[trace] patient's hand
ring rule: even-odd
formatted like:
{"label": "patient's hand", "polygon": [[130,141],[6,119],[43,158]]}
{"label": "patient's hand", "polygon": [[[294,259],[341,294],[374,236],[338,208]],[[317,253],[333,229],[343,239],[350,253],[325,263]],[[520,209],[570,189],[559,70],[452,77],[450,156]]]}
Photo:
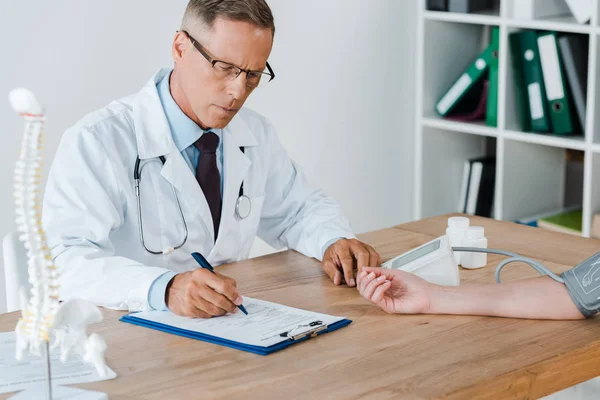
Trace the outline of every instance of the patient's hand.
{"label": "patient's hand", "polygon": [[430,307],[430,301],[433,285],[422,279],[412,274],[403,271],[379,268],[364,268],[362,272],[358,274],[358,282],[357,287],[361,295],[369,301],[389,313],[396,313],[411,314],[426,313]]}

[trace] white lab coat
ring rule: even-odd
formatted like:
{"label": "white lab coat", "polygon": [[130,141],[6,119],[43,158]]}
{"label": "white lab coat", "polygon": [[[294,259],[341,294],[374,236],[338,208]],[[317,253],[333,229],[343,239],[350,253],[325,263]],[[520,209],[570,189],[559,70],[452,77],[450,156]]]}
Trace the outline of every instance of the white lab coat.
{"label": "white lab coat", "polygon": [[[287,247],[321,260],[322,246],[335,237],[356,237],[335,201],[308,185],[304,176],[282,147],[272,125],[262,116],[246,108],[242,109],[223,131],[223,206],[218,240],[214,243],[212,216],[207,203],[194,175],[175,145],[155,86],[168,70],[160,70],[137,94],[112,102],[106,107],[88,115],[63,135],[49,174],[43,205],[43,221],[49,245],[61,275],[60,299],[81,298],[109,308],[135,311],[148,309],[148,291],[153,281],[166,271],[184,272],[198,268],[190,253],[201,252],[214,266],[247,258],[257,234],[274,248]],[[152,255],[145,251],[140,241],[133,173],[137,153],[142,160],[153,159],[142,171],[141,183],[144,236],[148,248],[156,250],[180,244],[184,231],[170,184],[177,191],[189,233],[186,244],[169,255]],[[243,179],[245,193],[253,201],[250,216],[240,221],[235,215],[235,205]],[[167,159],[163,167],[156,157],[162,155]]]}

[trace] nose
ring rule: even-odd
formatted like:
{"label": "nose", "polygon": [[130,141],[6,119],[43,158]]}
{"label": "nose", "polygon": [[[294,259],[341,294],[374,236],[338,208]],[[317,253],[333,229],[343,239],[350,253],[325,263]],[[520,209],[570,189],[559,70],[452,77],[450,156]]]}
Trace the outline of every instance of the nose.
{"label": "nose", "polygon": [[243,99],[245,95],[248,88],[246,84],[246,72],[241,72],[228,86],[228,90],[229,94],[237,100],[239,99]]}

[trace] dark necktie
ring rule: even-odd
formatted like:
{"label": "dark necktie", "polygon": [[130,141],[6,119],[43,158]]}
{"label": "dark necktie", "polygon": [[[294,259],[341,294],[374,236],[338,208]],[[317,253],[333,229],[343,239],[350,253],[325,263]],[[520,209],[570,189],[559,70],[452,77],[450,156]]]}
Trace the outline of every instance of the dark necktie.
{"label": "dark necktie", "polygon": [[213,221],[214,235],[216,242],[220,222],[222,206],[220,181],[220,174],[217,165],[216,151],[219,143],[219,137],[213,132],[206,132],[194,143],[195,147],[200,151],[200,156],[196,171],[196,178],[204,194],[210,209]]}

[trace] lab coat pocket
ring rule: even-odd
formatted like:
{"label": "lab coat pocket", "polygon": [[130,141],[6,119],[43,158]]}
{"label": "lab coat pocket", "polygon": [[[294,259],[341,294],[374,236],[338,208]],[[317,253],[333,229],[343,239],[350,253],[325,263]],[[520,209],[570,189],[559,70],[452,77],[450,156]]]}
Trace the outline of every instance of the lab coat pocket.
{"label": "lab coat pocket", "polygon": [[240,246],[239,259],[242,260],[247,258],[253,245],[256,235],[262,212],[263,205],[265,197],[264,195],[260,196],[256,196],[250,197],[251,203],[251,209],[248,217],[240,220]]}

